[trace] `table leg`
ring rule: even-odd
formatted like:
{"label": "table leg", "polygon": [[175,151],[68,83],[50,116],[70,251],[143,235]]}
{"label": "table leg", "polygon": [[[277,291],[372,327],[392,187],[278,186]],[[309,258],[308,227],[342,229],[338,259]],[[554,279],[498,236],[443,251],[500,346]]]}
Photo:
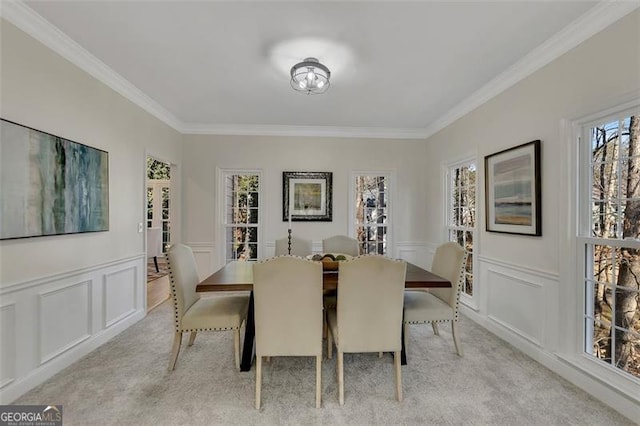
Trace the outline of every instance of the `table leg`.
{"label": "table leg", "polygon": [[254,295],[252,290],[250,296],[247,317],[245,327],[245,333],[243,345],[242,356],[240,370],[244,372],[250,371],[254,356],[255,325],[254,310]]}

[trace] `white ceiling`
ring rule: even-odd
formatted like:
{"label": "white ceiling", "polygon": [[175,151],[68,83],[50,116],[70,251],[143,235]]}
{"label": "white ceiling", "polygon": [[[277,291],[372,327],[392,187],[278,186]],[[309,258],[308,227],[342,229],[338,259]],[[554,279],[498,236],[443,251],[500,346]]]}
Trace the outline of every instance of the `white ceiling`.
{"label": "white ceiling", "polygon": [[[562,43],[588,19],[602,15],[602,4],[586,1],[448,1],[329,2],[305,1],[62,1],[53,0],[20,2],[21,13],[30,17],[31,33],[40,33],[40,39],[60,50],[69,45],[66,56],[77,56],[107,83],[180,131],[191,133],[254,134],[314,134],[393,137],[423,137],[485,100],[583,40]],[[327,93],[311,97],[292,90],[289,81],[289,68],[308,56],[315,56],[332,70],[331,85]],[[49,22],[39,21],[34,11]],[[49,23],[64,33],[60,35]]]}

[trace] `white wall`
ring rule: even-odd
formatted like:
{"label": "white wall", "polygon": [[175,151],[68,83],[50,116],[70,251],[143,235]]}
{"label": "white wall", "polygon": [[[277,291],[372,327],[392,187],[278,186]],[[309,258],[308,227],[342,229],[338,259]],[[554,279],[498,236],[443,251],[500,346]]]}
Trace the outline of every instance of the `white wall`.
{"label": "white wall", "polygon": [[[109,152],[110,226],[107,232],[0,241],[0,333],[1,342],[0,403],[7,403],[144,316],[146,262],[144,233],[138,233],[138,223],[144,223],[146,152],[180,165],[180,135],[162,123],[4,20],[0,20],[1,51],[1,117]],[[175,226],[174,237],[180,239],[180,226]],[[180,205],[179,192],[175,204]],[[180,224],[179,209],[176,220]]]}
{"label": "white wall", "polygon": [[351,170],[395,170],[396,182],[393,210],[394,238],[396,245],[396,256],[405,245],[424,240],[424,224],[428,219],[426,215],[426,199],[421,195],[426,160],[424,142],[411,140],[317,138],[303,137],[270,137],[185,135],[184,140],[183,165],[184,171],[183,213],[184,217],[184,241],[191,245],[199,258],[200,274],[212,273],[219,265],[218,261],[222,248],[216,246],[217,230],[216,168],[234,168],[261,169],[263,173],[262,191],[263,227],[263,240],[272,250],[274,241],[287,235],[287,222],[282,221],[282,171],[312,171],[333,172],[333,222],[293,222],[293,232],[303,238],[311,239],[317,248],[324,237],[348,232],[348,206]]}
{"label": "white wall", "polygon": [[[637,94],[640,89],[640,12],[636,11],[585,42],[428,139],[427,143],[426,194],[429,204],[426,240],[434,244],[442,240],[443,213],[437,206],[444,201],[442,169],[441,165],[471,154],[477,155],[479,180],[478,238],[474,249],[479,257],[476,286],[480,301],[477,311],[467,310],[467,314],[540,361],[581,385],[631,418],[640,419],[640,387],[631,381],[620,380],[612,373],[594,379],[563,363],[556,356],[568,357],[576,353],[577,330],[565,326],[564,321],[575,321],[576,316],[567,315],[566,307],[577,305],[569,299],[580,282],[569,281],[564,264],[572,258],[565,248],[576,246],[567,240],[572,233],[567,227],[566,217],[573,210],[568,196],[571,180],[567,169],[570,163],[570,140],[563,131],[562,120],[571,120],[612,106]],[[542,237],[517,236],[485,232],[484,198],[484,156],[536,139],[542,140]]]}

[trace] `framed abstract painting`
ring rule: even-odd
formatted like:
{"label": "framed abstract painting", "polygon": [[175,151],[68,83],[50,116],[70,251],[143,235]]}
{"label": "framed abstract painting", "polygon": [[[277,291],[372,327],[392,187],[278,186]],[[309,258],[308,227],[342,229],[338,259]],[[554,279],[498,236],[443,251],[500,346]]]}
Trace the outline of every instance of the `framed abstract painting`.
{"label": "framed abstract painting", "polygon": [[485,191],[486,231],[537,236],[542,236],[540,155],[541,143],[539,139],[485,157]]}
{"label": "framed abstract painting", "polygon": [[53,235],[105,231],[109,230],[109,176],[108,153],[104,151],[0,118],[0,240]]}
{"label": "framed abstract painting", "polygon": [[283,221],[332,221],[332,172],[283,172]]}

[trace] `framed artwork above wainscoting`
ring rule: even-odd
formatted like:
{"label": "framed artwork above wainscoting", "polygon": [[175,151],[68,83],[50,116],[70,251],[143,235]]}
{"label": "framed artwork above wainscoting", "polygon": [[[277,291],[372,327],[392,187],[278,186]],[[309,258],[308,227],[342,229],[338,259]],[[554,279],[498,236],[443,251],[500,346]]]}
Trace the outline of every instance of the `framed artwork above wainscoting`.
{"label": "framed artwork above wainscoting", "polygon": [[107,152],[0,118],[0,239],[8,239],[102,231],[109,230],[109,169]]}
{"label": "framed artwork above wainscoting", "polygon": [[332,172],[283,172],[283,221],[332,221]]}
{"label": "framed artwork above wainscoting", "polygon": [[485,157],[485,185],[486,231],[537,236],[542,236],[540,155],[541,145],[540,139],[489,155]]}

